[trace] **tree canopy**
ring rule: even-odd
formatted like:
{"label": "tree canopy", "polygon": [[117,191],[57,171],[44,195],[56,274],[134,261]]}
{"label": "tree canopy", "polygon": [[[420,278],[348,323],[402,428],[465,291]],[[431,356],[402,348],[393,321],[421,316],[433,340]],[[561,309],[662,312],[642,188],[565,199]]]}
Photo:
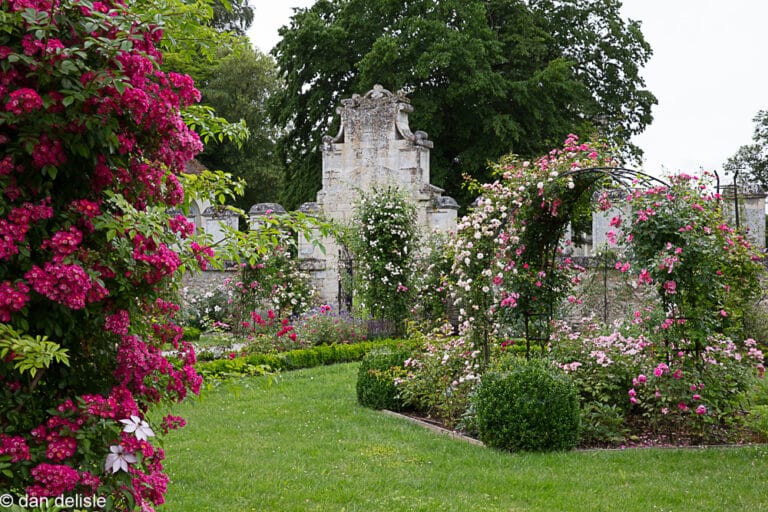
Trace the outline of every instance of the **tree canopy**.
{"label": "tree canopy", "polygon": [[625,144],[631,135],[641,132],[650,121],[655,97],[645,89],[639,70],[652,54],[637,22],[622,19],[617,0],[446,0],[439,2],[428,0],[318,0],[312,7],[297,10],[288,25],[280,29],[281,40],[272,52],[287,84],[275,95],[270,113],[283,132],[277,150],[287,166],[285,205],[291,207],[313,198],[320,186],[321,162],[318,146],[323,134],[336,132],[338,120],[333,112],[343,98],[368,91],[376,82],[391,90],[405,90],[415,108],[410,121],[414,128],[427,131],[435,144],[432,154],[432,181],[465,204],[470,200],[462,189],[463,173],[482,180],[488,177],[487,163],[511,151],[524,156],[538,155],[573,131],[585,134],[599,132],[616,143]]}
{"label": "tree canopy", "polygon": [[731,173],[735,173],[739,171],[747,171],[747,175],[742,174],[739,181],[751,181],[759,185],[764,189],[768,189],[768,110],[760,110],[754,118],[755,127],[753,135],[753,144],[742,145],[738,150],[724,165],[725,170]]}
{"label": "tree canopy", "polygon": [[278,88],[279,78],[272,58],[253,48],[224,57],[211,72],[207,79],[199,83],[203,103],[212,106],[218,115],[234,123],[244,119],[251,135],[242,145],[232,141],[210,141],[198,159],[210,169],[221,169],[245,180],[247,184],[243,195],[238,199],[237,206],[246,210],[255,203],[276,201],[283,182],[283,169],[277,158],[274,150],[276,134],[266,112],[266,101]]}
{"label": "tree canopy", "polygon": [[[248,40],[240,31],[232,29],[227,23],[236,28],[250,21],[232,11],[226,11],[219,0],[136,0],[131,8],[136,12],[140,13],[147,23],[154,19],[161,19],[164,37],[158,46],[162,54],[162,69],[186,73],[192,77],[196,83],[204,79],[222,56],[250,47]],[[223,12],[229,12],[229,18],[224,17]],[[234,2],[233,9],[240,4]]]}
{"label": "tree canopy", "polygon": [[244,36],[254,19],[254,8],[250,5],[248,0],[215,0],[212,5],[213,9],[213,19],[209,22],[210,26],[220,31],[226,31],[233,32],[239,35]]}

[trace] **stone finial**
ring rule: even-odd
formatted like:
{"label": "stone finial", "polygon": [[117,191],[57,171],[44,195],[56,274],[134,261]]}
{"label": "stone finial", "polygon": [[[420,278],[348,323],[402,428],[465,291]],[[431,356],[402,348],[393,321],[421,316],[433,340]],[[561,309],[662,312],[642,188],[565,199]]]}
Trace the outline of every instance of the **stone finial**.
{"label": "stone finial", "polygon": [[278,215],[287,213],[284,207],[277,203],[259,203],[252,206],[249,211],[249,216],[254,216],[274,214]]}
{"label": "stone finial", "polygon": [[372,90],[367,93],[365,97],[370,97],[376,99],[380,98],[385,96],[385,95],[390,97],[393,96],[391,92],[383,88],[383,86],[379,84],[375,84]]}
{"label": "stone finial", "polygon": [[448,209],[459,210],[459,204],[452,197],[448,196],[438,196],[435,201],[435,205],[437,209]]}
{"label": "stone finial", "polygon": [[207,217],[218,219],[230,217],[235,217],[239,214],[231,210],[220,206],[209,206],[202,212],[202,216]]}
{"label": "stone finial", "polygon": [[312,216],[316,215],[320,213],[320,205],[316,202],[306,202],[301,204],[298,211],[307,215],[312,215]]}

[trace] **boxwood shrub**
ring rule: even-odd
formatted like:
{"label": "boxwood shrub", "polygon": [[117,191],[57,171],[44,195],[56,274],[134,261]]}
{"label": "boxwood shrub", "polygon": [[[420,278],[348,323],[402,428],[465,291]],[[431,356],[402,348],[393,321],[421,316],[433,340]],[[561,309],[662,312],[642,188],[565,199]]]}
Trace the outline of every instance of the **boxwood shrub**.
{"label": "boxwood shrub", "polygon": [[488,446],[509,451],[544,451],[567,450],[575,447],[579,439],[580,415],[578,394],[569,377],[560,369],[543,360],[515,358],[509,359],[505,367],[486,373],[474,397],[474,405],[479,437]]}
{"label": "boxwood shrub", "polygon": [[398,389],[394,382],[396,378],[405,376],[404,361],[410,357],[412,350],[404,349],[392,349],[388,347],[372,351],[363,358],[358,373],[356,388],[358,402],[364,406],[376,409],[385,409],[395,411],[401,411],[406,408],[404,401],[400,398]]}
{"label": "boxwood shrub", "polygon": [[198,341],[201,336],[201,330],[195,327],[184,326],[183,329],[183,339],[187,341]]}

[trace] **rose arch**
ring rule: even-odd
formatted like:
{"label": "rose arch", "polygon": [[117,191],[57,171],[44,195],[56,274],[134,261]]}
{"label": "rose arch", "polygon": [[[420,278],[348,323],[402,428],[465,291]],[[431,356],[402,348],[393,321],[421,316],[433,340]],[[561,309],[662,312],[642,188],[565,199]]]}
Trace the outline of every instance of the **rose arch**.
{"label": "rose arch", "polygon": [[[596,142],[582,143],[572,134],[563,146],[532,162],[513,155],[503,158],[495,167],[496,180],[492,183],[473,184],[480,196],[471,212],[458,223],[454,248],[456,256],[453,267],[455,297],[461,328],[488,357],[490,340],[525,339],[527,354],[534,342],[544,347],[549,339],[549,328],[556,309],[572,297],[570,293],[581,269],[569,255],[568,244],[562,241],[570,223],[600,210],[621,212],[611,202],[618,194],[630,210],[645,209],[628,221],[620,212],[611,221],[611,242],[622,243],[627,254],[619,269],[626,273],[633,266],[643,274],[638,283],[655,285],[668,312],[679,315],[708,315],[713,308],[724,308],[729,300],[744,309],[744,301],[731,296],[715,298],[705,304],[694,299],[694,292],[683,292],[681,285],[702,294],[693,281],[705,279],[693,269],[675,281],[677,295],[668,293],[673,285],[665,284],[663,259],[669,243],[680,251],[681,229],[700,230],[705,239],[713,229],[702,224],[714,224],[717,233],[733,235],[728,240],[712,239],[708,241],[716,254],[719,243],[752,250],[743,238],[725,225],[719,205],[719,195],[709,186],[692,177],[676,178],[669,183],[651,175],[616,165],[605,147]],[[656,225],[656,236],[646,228],[643,219],[667,219],[672,213],[681,220],[690,219],[680,227],[673,218],[665,229]],[[750,268],[741,281],[751,290],[754,269]],[[727,257],[736,257],[734,250],[717,260],[716,266],[727,265]],[[748,262],[755,258],[746,254],[743,259]],[[691,240],[686,243],[693,248],[698,246]],[[712,267],[711,272],[717,276],[718,269]]]}

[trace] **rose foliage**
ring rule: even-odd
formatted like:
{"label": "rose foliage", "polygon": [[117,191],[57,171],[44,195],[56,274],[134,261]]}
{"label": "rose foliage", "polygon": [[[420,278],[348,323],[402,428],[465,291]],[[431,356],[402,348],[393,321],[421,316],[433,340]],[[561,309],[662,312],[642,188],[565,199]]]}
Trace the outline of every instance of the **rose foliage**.
{"label": "rose foliage", "polygon": [[[188,161],[203,148],[197,135],[186,126],[179,112],[200,99],[189,76],[161,71],[158,45],[164,33],[159,25],[132,14],[121,0],[5,0],[0,6],[0,183],[0,413],[0,489],[31,496],[94,495],[108,498],[107,509],[148,510],[164,501],[168,477],[163,471],[163,450],[153,442],[160,434],[183,425],[183,419],[159,415],[156,404],[180,400],[199,389],[200,381],[193,368],[195,357],[192,347],[181,341],[181,330],[173,321],[176,271],[204,264],[212,255],[210,248],[192,239],[193,227],[183,216],[168,215],[168,209],[185,205],[179,177]],[[179,358],[165,357],[175,351]]]}

